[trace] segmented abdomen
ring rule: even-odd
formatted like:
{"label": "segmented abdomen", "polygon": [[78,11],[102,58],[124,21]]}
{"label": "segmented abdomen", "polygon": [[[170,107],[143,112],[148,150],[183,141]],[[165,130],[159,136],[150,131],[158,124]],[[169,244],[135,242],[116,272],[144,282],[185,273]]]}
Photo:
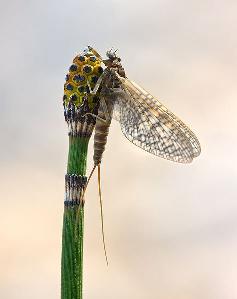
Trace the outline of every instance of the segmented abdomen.
{"label": "segmented abdomen", "polygon": [[107,137],[109,132],[109,128],[111,123],[112,122],[108,120],[105,122],[99,119],[100,118],[105,119],[105,116],[103,112],[99,108],[98,117],[96,123],[95,129],[94,144],[94,155],[93,160],[94,158],[94,164],[97,165],[101,163],[102,156],[105,149],[105,146],[107,142]]}

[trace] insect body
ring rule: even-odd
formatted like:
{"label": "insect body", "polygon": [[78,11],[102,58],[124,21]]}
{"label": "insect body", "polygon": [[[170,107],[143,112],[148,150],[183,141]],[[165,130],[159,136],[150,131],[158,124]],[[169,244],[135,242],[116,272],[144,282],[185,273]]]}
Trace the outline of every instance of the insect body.
{"label": "insect body", "polygon": [[[101,207],[102,231],[103,232],[102,202],[101,199],[100,176],[100,165],[107,140],[108,133],[112,118],[116,119],[120,124],[123,133],[127,139],[137,146],[150,153],[169,160],[182,163],[189,163],[200,154],[201,150],[200,144],[194,133],[177,117],[159,101],[137,84],[129,80],[126,76],[119,57],[117,57],[116,52],[111,51],[107,52],[107,59],[103,60],[99,54],[92,48],[88,46],[88,51],[94,55],[98,61],[103,62],[106,67],[103,73],[99,78],[91,93],[99,96],[99,106],[97,114],[89,113],[96,119],[94,141],[94,167],[88,179],[88,183],[96,167],[98,167],[98,183]],[[103,242],[104,240],[104,232],[103,234]]]}
{"label": "insect body", "polygon": [[94,161],[95,165],[100,164],[107,139],[108,131],[112,118],[119,120],[122,131],[127,139],[139,147],[153,154],[172,161],[183,163],[189,163],[200,154],[201,150],[200,144],[194,133],[177,117],[149,93],[135,83],[126,78],[125,73],[120,62],[120,58],[116,57],[116,53],[107,52],[108,59],[103,61],[107,67],[101,77],[100,86],[100,101],[99,112],[96,120],[94,146]]}
{"label": "insect body", "polygon": [[110,59],[103,62],[107,65],[107,69],[104,71],[101,83],[100,100],[100,104],[97,117],[95,129],[94,144],[94,165],[100,165],[102,158],[103,151],[104,152],[110,125],[113,114],[114,107],[116,96],[116,90],[120,89],[120,80],[119,82],[115,74],[120,72],[125,77],[125,73],[119,61],[115,62],[116,56],[109,55]]}
{"label": "insect body", "polygon": [[[94,162],[94,165],[98,165],[100,164],[102,159],[102,155],[105,149],[105,146],[107,142],[107,137],[109,132],[109,128],[111,123],[111,119],[108,118],[108,119],[104,121],[105,117],[106,117],[104,112],[102,108],[101,110],[99,107],[98,116],[95,127],[94,144],[94,154],[93,158]],[[111,103],[108,103],[104,102],[107,104],[107,108],[109,112],[112,110],[112,105],[108,105]]]}

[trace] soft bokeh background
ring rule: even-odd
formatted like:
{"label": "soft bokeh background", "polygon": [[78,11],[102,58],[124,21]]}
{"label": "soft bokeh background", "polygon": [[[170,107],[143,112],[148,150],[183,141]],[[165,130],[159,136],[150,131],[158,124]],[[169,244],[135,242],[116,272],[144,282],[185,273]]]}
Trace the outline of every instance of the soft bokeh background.
{"label": "soft bokeh background", "polygon": [[[60,261],[64,190],[64,182],[68,145],[67,131],[63,116],[62,101],[64,78],[73,57],[87,45],[93,45],[101,54],[111,47],[118,48],[129,78],[139,83],[153,94],[161,97],[164,103],[194,129],[202,144],[202,155],[190,165],[181,165],[160,159],[137,148],[124,138],[117,123],[113,123],[103,163],[103,189],[106,235],[110,266],[106,267],[101,239],[99,209],[97,193],[96,178],[92,180],[87,193],[85,234],[84,299],[112,298],[165,299],[237,299],[237,188],[236,184],[237,168],[236,148],[237,70],[237,17],[237,1],[203,0],[143,0],[139,1],[113,0],[89,1],[67,0],[13,1],[1,1],[0,36],[1,144],[0,274],[0,299],[60,298]],[[90,145],[88,169],[92,167],[92,145]]]}

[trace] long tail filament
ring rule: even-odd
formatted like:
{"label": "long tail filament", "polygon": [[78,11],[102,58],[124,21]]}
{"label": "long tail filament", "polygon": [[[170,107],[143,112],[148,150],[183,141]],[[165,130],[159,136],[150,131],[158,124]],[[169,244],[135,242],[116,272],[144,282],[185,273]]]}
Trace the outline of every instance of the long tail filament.
{"label": "long tail filament", "polygon": [[104,225],[103,216],[103,206],[102,201],[101,184],[101,179],[100,164],[96,165],[95,164],[90,174],[85,187],[82,194],[81,199],[81,205],[84,201],[85,192],[87,188],[87,187],[96,167],[98,166],[98,189],[99,193],[100,207],[101,223],[102,233],[103,244],[104,252],[106,260],[107,265],[108,267],[108,260],[106,248],[105,243]]}
{"label": "long tail filament", "polygon": [[94,165],[94,166],[90,174],[84,189],[82,192],[80,204],[82,204],[84,202],[84,198],[86,190],[88,186],[90,180],[94,172],[94,170],[95,170],[97,165]]}
{"label": "long tail filament", "polygon": [[100,206],[101,222],[102,234],[103,242],[104,252],[106,260],[107,265],[108,267],[108,260],[106,248],[105,243],[104,225],[103,216],[103,207],[102,203],[101,186],[101,181],[100,168],[100,164],[98,164],[98,186],[99,194]]}

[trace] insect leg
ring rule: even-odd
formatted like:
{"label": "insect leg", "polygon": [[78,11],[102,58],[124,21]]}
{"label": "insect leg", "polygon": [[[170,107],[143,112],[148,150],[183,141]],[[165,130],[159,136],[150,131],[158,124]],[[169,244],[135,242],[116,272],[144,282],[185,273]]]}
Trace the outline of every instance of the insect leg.
{"label": "insect leg", "polygon": [[97,115],[90,113],[86,113],[81,116],[84,117],[87,115],[90,115],[96,118],[97,119],[98,119],[106,123],[107,123],[107,120],[102,118]]}
{"label": "insect leg", "polygon": [[104,123],[108,123],[108,125],[111,121],[111,117],[108,110],[107,105],[103,97],[101,97],[100,104],[103,111],[104,117],[105,115],[105,119],[99,116],[92,113],[86,113],[81,116],[84,117],[87,115],[90,115],[104,122]]}
{"label": "insect leg", "polygon": [[92,95],[96,94],[101,84],[104,77],[104,72],[99,78],[97,82],[96,83],[95,87],[94,88],[91,92]]}
{"label": "insect leg", "polygon": [[92,91],[88,78],[87,81],[87,85],[89,89],[90,93],[92,93]]}

